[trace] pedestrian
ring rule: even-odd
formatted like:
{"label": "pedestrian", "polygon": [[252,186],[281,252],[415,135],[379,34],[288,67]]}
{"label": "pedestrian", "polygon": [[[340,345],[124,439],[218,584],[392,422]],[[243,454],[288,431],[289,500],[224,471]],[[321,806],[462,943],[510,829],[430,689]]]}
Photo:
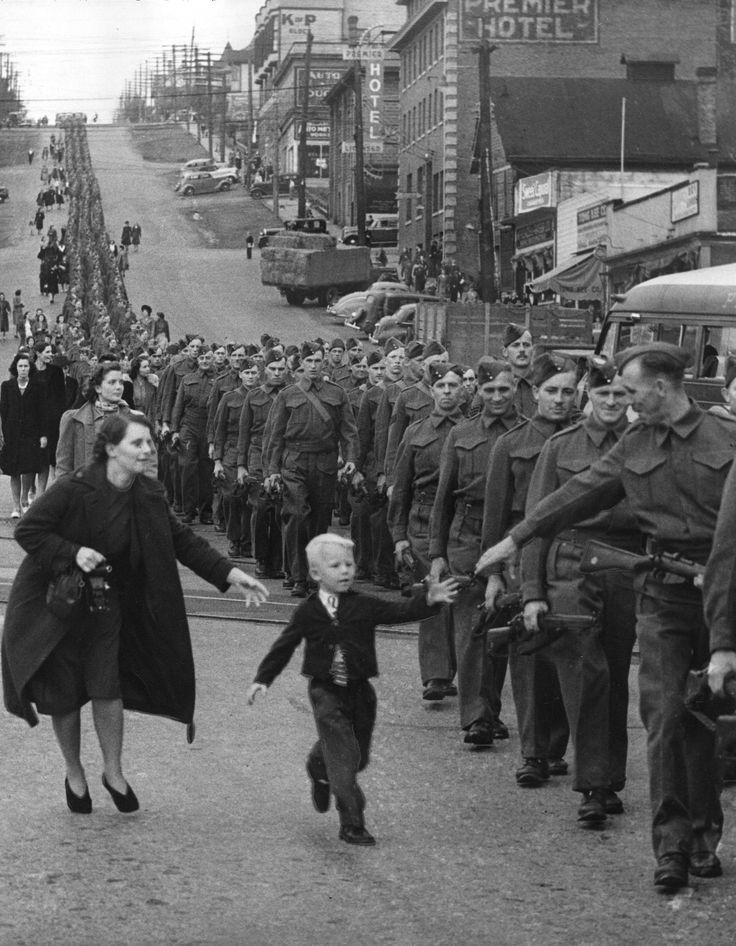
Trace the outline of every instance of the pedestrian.
{"label": "pedestrian", "polygon": [[6,298],[4,293],[0,291],[0,335],[3,342],[6,341],[9,329],[11,306]]}
{"label": "pedestrian", "polygon": [[31,165],[33,161],[34,155],[34,151],[31,147],[28,150],[28,161],[29,165]]}
{"label": "pedestrian", "polygon": [[253,234],[249,232],[246,238],[246,250],[247,260],[252,258],[254,243],[254,239]]}
{"label": "pedestrian", "polygon": [[34,380],[35,369],[28,353],[21,350],[14,358],[9,369],[11,378],[0,385],[0,416],[3,444],[0,454],[0,467],[5,475],[9,476],[13,501],[12,519],[17,519],[27,511],[29,503],[29,493],[35,476],[46,462],[45,453],[47,445],[47,418],[43,390]]}
{"label": "pedestrian", "polygon": [[712,657],[711,683],[719,688],[730,665],[731,628],[724,632],[732,579],[730,552],[733,501],[731,469],[736,448],[736,428],[732,420],[703,412],[688,396],[684,386],[685,371],[692,358],[689,352],[672,344],[657,342],[626,349],[618,355],[617,367],[640,420],[629,427],[609,452],[544,499],[496,546],[483,553],[475,568],[480,572],[517,556],[517,550],[535,537],[549,537],[626,498],[651,553],[669,553],[703,565],[710,560],[707,608],[713,630],[711,642],[703,614],[703,599],[700,587],[654,568],[636,573],[640,711],[646,732],[652,826],[651,837],[657,865],[653,877],[656,886],[669,893],[688,884],[688,873],[698,877],[720,877],[722,869],[717,850],[724,823],[715,768],[714,734],[685,709],[685,685],[690,668],[705,665],[711,647],[726,647],[727,657]]}
{"label": "pedestrian", "polygon": [[138,252],[141,243],[142,233],[142,229],[139,223],[137,222],[131,227],[131,237],[133,249],[133,252]]}
{"label": "pedestrian", "polygon": [[35,215],[34,220],[34,224],[37,231],[38,236],[40,237],[43,230],[45,215],[44,210],[39,206]]}
{"label": "pedestrian", "polygon": [[132,229],[130,225],[129,221],[126,220],[122,229],[122,232],[120,242],[121,245],[126,248],[130,246],[132,242]]}
{"label": "pedestrian", "polygon": [[[169,511],[159,485],[142,475],[152,451],[150,428],[141,414],[107,418],[95,442],[92,462],[71,476],[59,480],[31,507],[15,536],[27,554],[11,587],[2,643],[3,686],[6,709],[35,726],[38,713],[50,716],[66,767],[65,792],[67,805],[74,814],[90,814],[93,805],[80,755],[81,707],[90,700],[103,760],[102,783],[119,811],[129,813],[139,809],[137,796],[123,775],[121,763],[124,707],[175,719],[185,724],[192,740],[195,694],[194,663],[177,560],[223,591],[236,584],[248,603],[259,604],[267,598],[267,590],[175,519]],[[101,565],[111,569],[94,587],[91,609],[80,603],[67,618],[57,617],[47,606],[48,583],[65,568],[77,568],[87,588]]]}
{"label": "pedestrian", "polygon": [[339,838],[349,844],[366,846],[375,844],[375,838],[366,830],[364,817],[365,799],[356,777],[368,765],[377,706],[376,694],[369,680],[378,674],[375,644],[376,627],[380,624],[397,624],[418,620],[435,613],[438,606],[453,601],[456,591],[456,581],[431,582],[408,601],[395,603],[354,591],[352,587],[355,571],[351,541],[335,534],[320,534],[309,541],[306,551],[311,576],[318,591],[300,604],[291,620],[259,666],[246,699],[251,706],[259,693],[265,693],[286,666],[300,642],[305,641],[302,673],[309,678],[309,696],[319,737],[308,756],[306,765],[314,808],[321,813],[327,812],[333,794],[340,821]]}

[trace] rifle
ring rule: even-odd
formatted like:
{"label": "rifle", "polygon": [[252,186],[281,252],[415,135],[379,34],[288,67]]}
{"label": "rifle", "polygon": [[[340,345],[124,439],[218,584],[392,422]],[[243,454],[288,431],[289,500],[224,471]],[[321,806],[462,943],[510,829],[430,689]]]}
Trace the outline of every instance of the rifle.
{"label": "rifle", "polygon": [[510,643],[518,644],[518,653],[525,655],[530,655],[548,646],[568,631],[583,630],[590,630],[598,624],[598,614],[561,614],[543,613],[538,615],[539,631],[529,631],[525,626],[522,613],[518,613],[507,626],[487,628],[486,632],[491,651],[496,652]]}
{"label": "rifle", "polygon": [[580,571],[585,574],[593,574],[599,571],[614,568],[637,571],[648,570],[656,570],[684,578],[697,587],[701,587],[705,570],[704,566],[672,553],[662,552],[637,554],[591,539],[584,546],[580,563]]}

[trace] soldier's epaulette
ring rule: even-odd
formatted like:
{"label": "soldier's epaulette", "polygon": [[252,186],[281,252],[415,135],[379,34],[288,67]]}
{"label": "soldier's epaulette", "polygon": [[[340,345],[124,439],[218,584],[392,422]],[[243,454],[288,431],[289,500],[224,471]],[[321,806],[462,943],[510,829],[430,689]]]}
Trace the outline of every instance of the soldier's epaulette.
{"label": "soldier's epaulette", "polygon": [[522,417],[514,426],[500,435],[497,442],[509,437],[519,431],[530,423],[530,418]]}
{"label": "soldier's epaulette", "polygon": [[573,431],[580,429],[583,425],[585,418],[580,416],[580,419],[555,433],[549,438],[550,441],[555,440],[562,436],[566,435]]}

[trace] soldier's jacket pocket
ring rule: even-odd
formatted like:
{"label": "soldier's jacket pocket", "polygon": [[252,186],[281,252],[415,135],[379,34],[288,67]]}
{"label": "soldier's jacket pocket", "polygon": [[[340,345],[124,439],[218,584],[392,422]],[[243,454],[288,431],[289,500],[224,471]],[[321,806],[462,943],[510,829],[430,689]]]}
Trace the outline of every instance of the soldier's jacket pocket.
{"label": "soldier's jacket pocket", "polygon": [[488,451],[483,449],[483,446],[486,441],[484,437],[479,437],[473,441],[466,441],[456,444],[459,470],[461,474],[465,474],[474,477],[486,471],[488,466]]}
{"label": "soldier's jacket pocket", "polygon": [[693,466],[699,495],[707,502],[706,495],[709,493],[712,497],[714,491],[720,496],[730,466],[734,459],[734,451],[719,450],[701,454],[693,454]]}

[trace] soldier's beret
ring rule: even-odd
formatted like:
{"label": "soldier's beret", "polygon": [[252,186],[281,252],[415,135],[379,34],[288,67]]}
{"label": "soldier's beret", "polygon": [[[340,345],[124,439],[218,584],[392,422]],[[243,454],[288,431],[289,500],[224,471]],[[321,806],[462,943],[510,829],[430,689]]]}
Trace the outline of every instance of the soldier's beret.
{"label": "soldier's beret", "polygon": [[730,356],[727,360],[725,370],[725,387],[729,388],[734,379],[736,379],[736,358]]}
{"label": "soldier's beret", "polygon": [[525,326],[514,323],[508,323],[505,329],[503,337],[503,347],[506,347],[519,339],[528,331]]}
{"label": "soldier's beret", "polygon": [[251,357],[259,353],[260,350],[259,347],[253,344],[249,344],[245,346],[245,355]]}
{"label": "soldier's beret", "polygon": [[268,350],[265,356],[264,363],[266,365],[283,360],[285,357],[284,352],[280,349],[272,349]]}
{"label": "soldier's beret", "polygon": [[261,335],[260,340],[261,347],[265,347],[267,342],[270,338],[270,335],[267,333],[265,333]]}
{"label": "soldier's beret", "polygon": [[421,358],[424,356],[424,345],[418,341],[411,341],[406,348],[406,355],[408,359]]}
{"label": "soldier's beret", "polygon": [[240,371],[252,369],[252,368],[256,367],[256,364],[251,357],[245,357],[242,362],[238,370]]}
{"label": "soldier's beret", "polygon": [[344,351],[346,348],[345,342],[340,338],[335,338],[330,345],[330,350],[335,349],[341,349]]}
{"label": "soldier's beret", "polygon": [[387,354],[394,350],[401,349],[405,348],[405,343],[399,339],[393,336],[388,338],[384,346],[384,349]]}
{"label": "soldier's beret", "polygon": [[532,367],[532,381],[535,386],[539,387],[550,378],[557,374],[564,372],[575,372],[575,365],[572,360],[556,353],[545,352],[534,360]]}
{"label": "soldier's beret", "polygon": [[433,356],[445,354],[446,350],[440,343],[433,339],[432,341],[428,342],[424,349],[423,357],[426,358]]}
{"label": "soldier's beret", "polygon": [[458,380],[462,382],[463,370],[463,366],[456,364],[450,364],[442,362],[436,362],[431,364],[427,367],[430,383],[433,385],[442,378],[449,373],[453,373],[457,375]]}
{"label": "soldier's beret", "polygon": [[686,367],[692,363],[692,356],[688,351],[678,346],[664,342],[654,342],[627,348],[617,354],[615,360],[616,366],[619,372],[629,363],[637,358],[649,355],[655,356],[660,363],[673,371],[683,372]]}
{"label": "soldier's beret", "polygon": [[304,342],[301,347],[300,352],[300,357],[303,359],[322,351],[321,346],[315,342]]}
{"label": "soldier's beret", "polygon": [[593,389],[609,385],[617,373],[616,365],[609,358],[604,355],[594,355],[587,358],[588,380],[588,385],[589,389]]}
{"label": "soldier's beret", "polygon": [[490,358],[482,358],[479,363],[476,373],[477,382],[479,386],[494,380],[500,374],[504,372],[511,372],[511,366],[506,362]]}
{"label": "soldier's beret", "polygon": [[354,337],[352,337],[347,340],[346,345],[346,349],[349,353],[352,349],[358,348],[361,345],[360,340]]}
{"label": "soldier's beret", "polygon": [[298,355],[300,349],[294,344],[287,346],[284,353],[287,357],[293,355]]}
{"label": "soldier's beret", "polygon": [[374,365],[379,364],[383,361],[383,354],[379,351],[371,351],[366,357],[368,366],[370,367]]}

